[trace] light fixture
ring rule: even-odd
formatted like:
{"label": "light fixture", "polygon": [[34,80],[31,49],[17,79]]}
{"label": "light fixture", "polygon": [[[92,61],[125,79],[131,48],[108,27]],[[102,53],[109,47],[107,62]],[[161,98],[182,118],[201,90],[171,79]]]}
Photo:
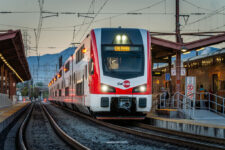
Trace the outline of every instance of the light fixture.
{"label": "light fixture", "polygon": [[196,49],[197,52],[203,50],[205,48],[201,47],[203,48]]}
{"label": "light fixture", "polygon": [[186,52],[187,50],[188,49],[184,46],[182,46],[181,49],[182,52]]}
{"label": "light fixture", "polygon": [[24,81],[18,74],[10,64],[8,64],[8,63],[1,53],[0,52],[0,57],[2,61],[6,64],[9,69],[14,72],[14,73],[18,78],[21,82],[25,82]]}
{"label": "light fixture", "polygon": [[182,54],[189,54],[191,52],[189,51],[184,53]]}

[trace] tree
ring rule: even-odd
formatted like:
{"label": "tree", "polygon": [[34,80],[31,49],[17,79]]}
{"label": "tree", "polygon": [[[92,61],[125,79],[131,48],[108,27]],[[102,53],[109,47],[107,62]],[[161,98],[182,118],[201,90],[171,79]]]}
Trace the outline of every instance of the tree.
{"label": "tree", "polygon": [[24,87],[21,92],[22,96],[28,96],[28,88],[26,87]]}

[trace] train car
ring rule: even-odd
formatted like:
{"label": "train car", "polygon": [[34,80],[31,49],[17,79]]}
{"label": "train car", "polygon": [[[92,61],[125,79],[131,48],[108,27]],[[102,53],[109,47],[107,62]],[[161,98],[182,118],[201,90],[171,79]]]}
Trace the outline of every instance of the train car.
{"label": "train car", "polygon": [[150,111],[152,103],[152,96],[151,51],[151,45],[149,32],[143,29],[123,28],[99,28],[91,30],[91,31],[76,50],[74,54],[67,60],[49,84],[49,94],[50,92],[49,100],[80,112],[95,116],[98,119],[123,119],[136,120],[145,118],[146,113]]}

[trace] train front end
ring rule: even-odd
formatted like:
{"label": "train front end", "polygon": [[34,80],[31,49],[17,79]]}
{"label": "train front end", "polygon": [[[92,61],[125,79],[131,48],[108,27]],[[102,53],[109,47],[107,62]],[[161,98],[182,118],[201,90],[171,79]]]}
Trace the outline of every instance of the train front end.
{"label": "train front end", "polygon": [[97,119],[136,119],[144,119],[147,112],[150,111],[152,104],[152,89],[151,60],[151,53],[150,36],[148,31],[141,29],[109,28],[111,29],[104,28],[102,29],[95,29],[91,31],[92,44],[91,51],[91,61],[90,68],[92,68],[92,74],[89,78],[90,94],[90,109],[95,115]]}

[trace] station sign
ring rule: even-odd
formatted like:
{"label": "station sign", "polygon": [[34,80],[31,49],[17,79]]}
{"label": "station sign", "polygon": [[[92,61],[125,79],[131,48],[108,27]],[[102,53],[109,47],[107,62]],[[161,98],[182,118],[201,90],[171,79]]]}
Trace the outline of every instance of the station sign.
{"label": "station sign", "polygon": [[[182,67],[181,70],[181,76],[186,76],[186,69]],[[176,68],[171,68],[171,74],[172,76],[176,76]]]}
{"label": "station sign", "polygon": [[162,72],[160,71],[152,71],[152,76],[161,76],[162,74]]}
{"label": "station sign", "polygon": [[191,99],[194,100],[195,100],[196,90],[196,77],[194,76],[187,76],[185,79],[185,96],[186,96]]}
{"label": "station sign", "polygon": [[170,73],[166,73],[165,75],[165,79],[166,81],[170,81],[171,77],[170,79]]}

